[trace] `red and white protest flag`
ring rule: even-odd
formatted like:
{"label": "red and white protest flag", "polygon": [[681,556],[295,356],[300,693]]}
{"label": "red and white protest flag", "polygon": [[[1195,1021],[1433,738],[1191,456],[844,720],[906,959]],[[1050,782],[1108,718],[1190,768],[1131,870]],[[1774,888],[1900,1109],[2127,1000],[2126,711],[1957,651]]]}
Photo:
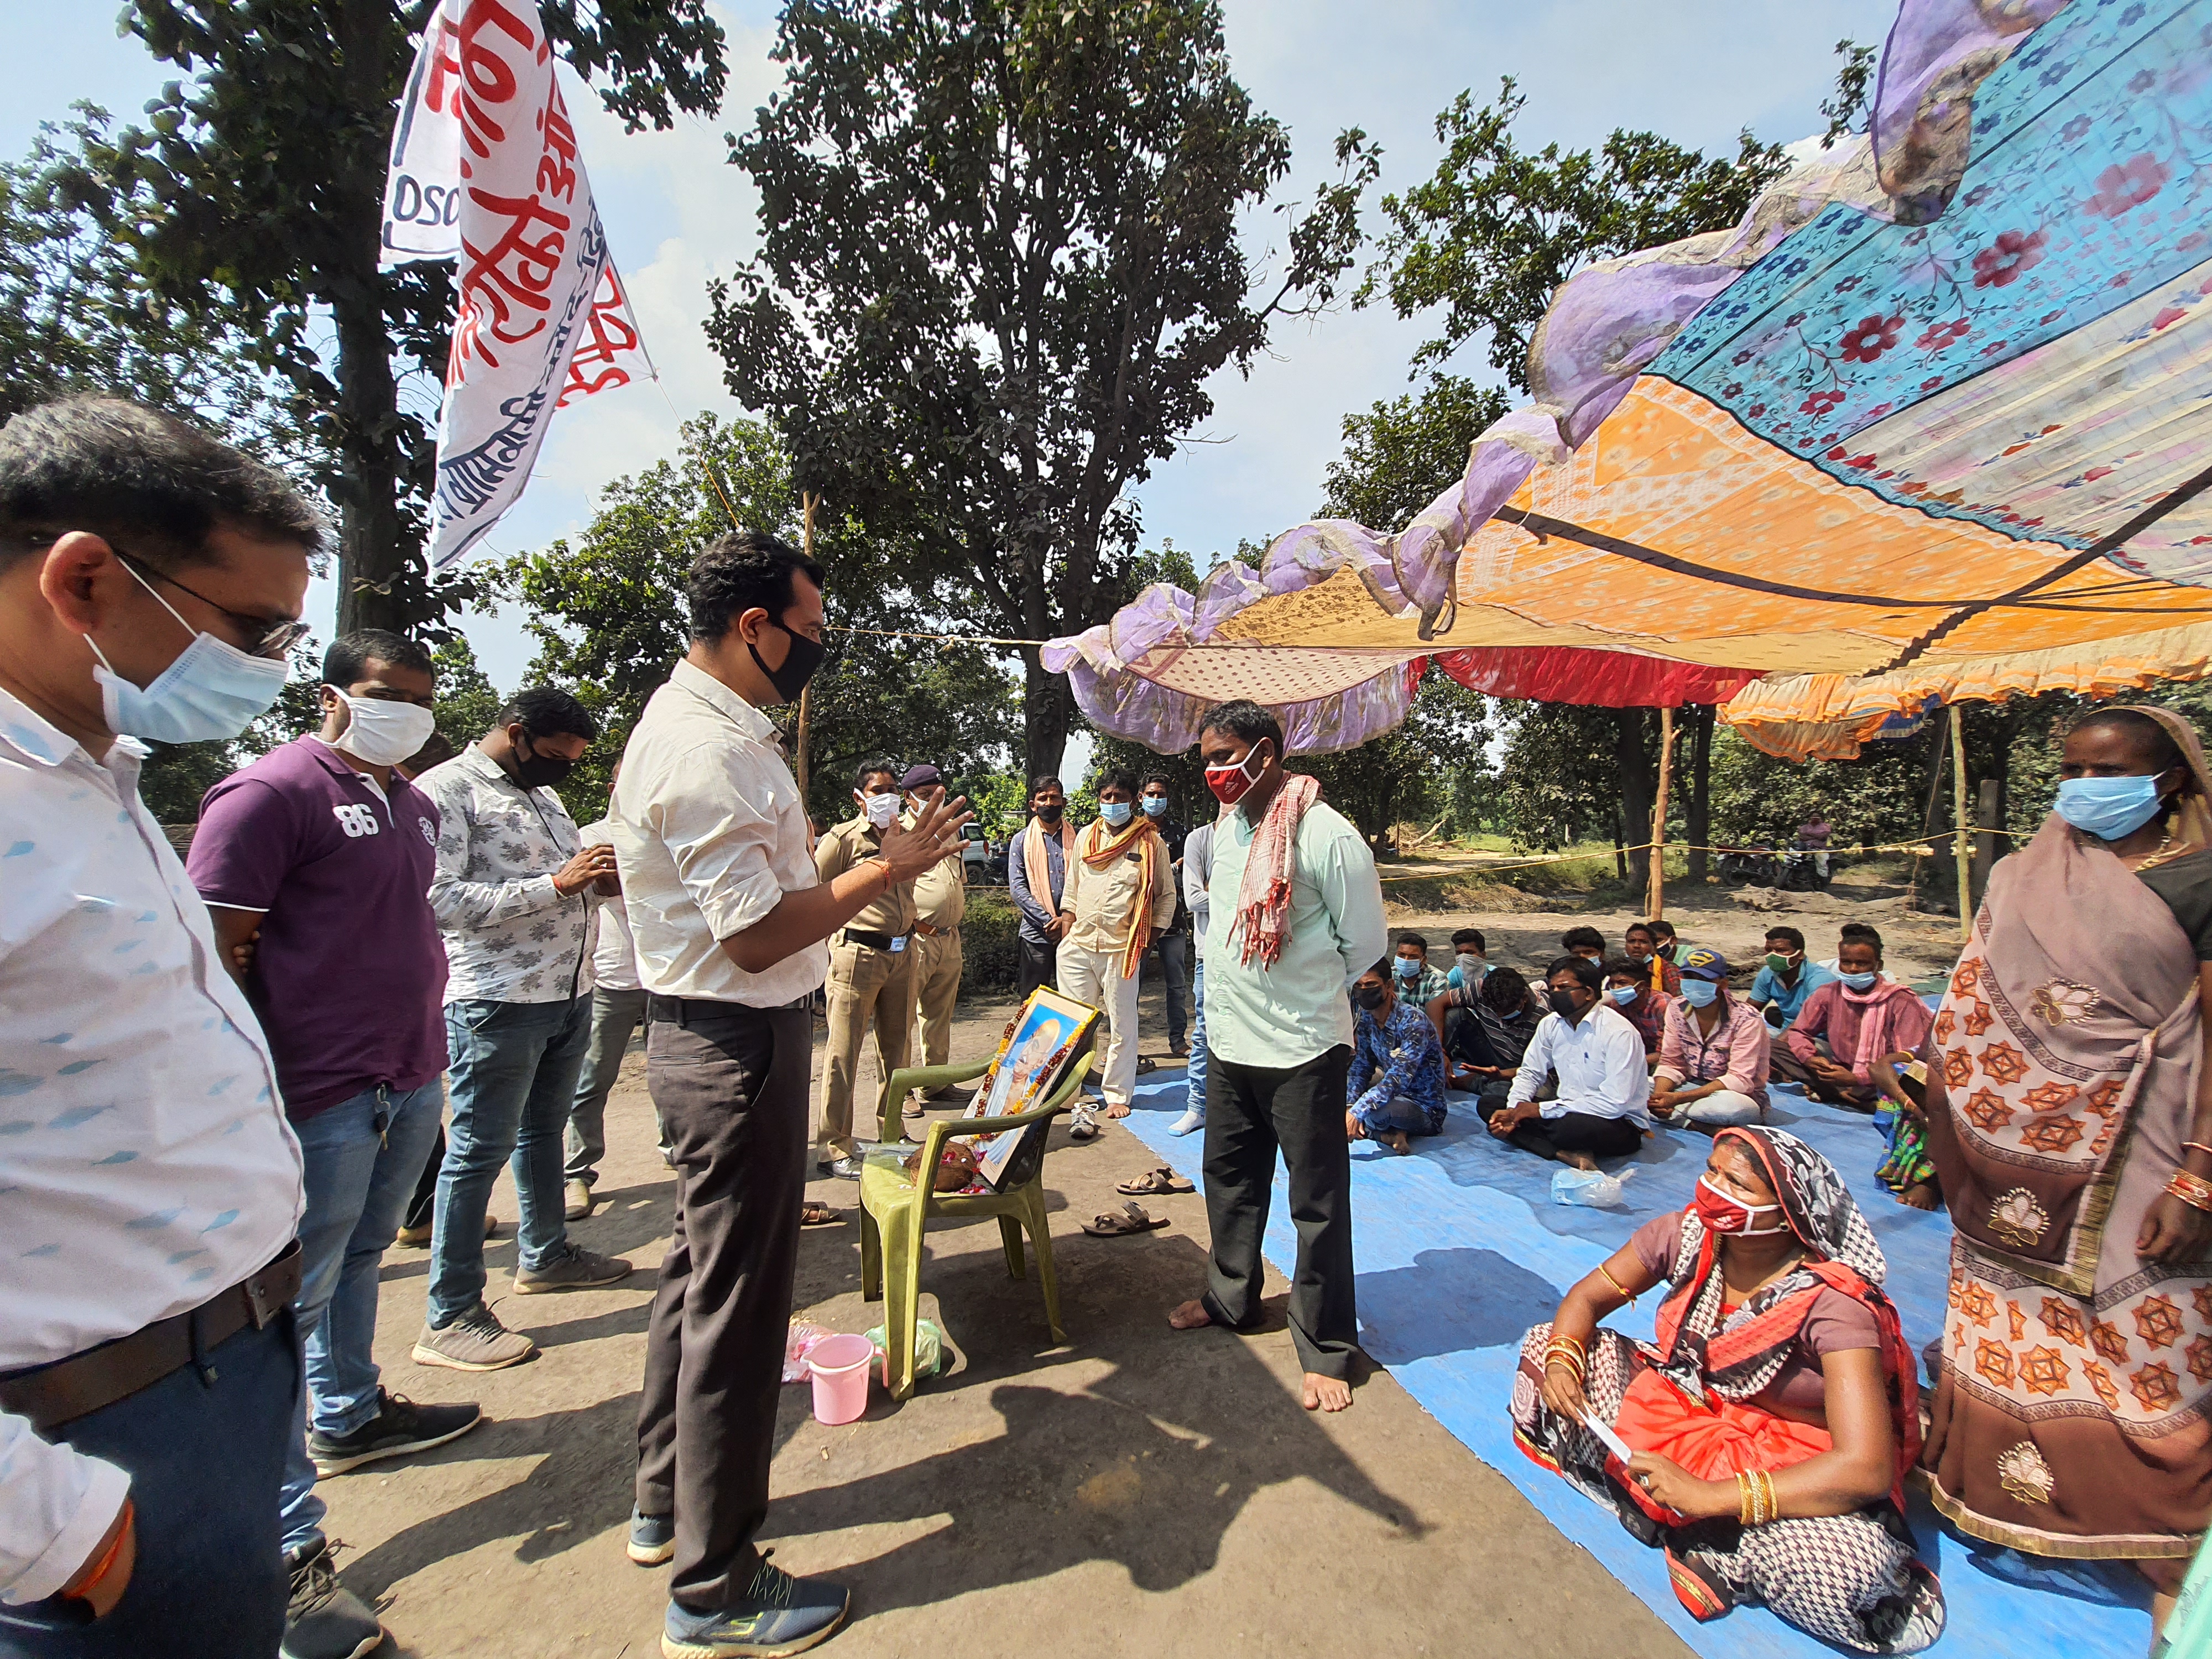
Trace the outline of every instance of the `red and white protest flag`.
{"label": "red and white protest flag", "polygon": [[523,492],[553,413],[571,400],[653,374],[608,246],[554,70],[554,58],[534,0],[442,0],[425,33],[395,125],[383,214],[381,263],[388,267],[421,259],[457,260],[459,292],[439,438],[428,557],[434,569],[460,560]]}

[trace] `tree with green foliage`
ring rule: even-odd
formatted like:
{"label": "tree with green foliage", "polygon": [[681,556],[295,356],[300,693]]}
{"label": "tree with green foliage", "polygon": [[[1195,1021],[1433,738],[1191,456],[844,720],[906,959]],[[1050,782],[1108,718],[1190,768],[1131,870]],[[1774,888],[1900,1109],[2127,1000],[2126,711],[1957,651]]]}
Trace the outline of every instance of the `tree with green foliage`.
{"label": "tree with green foliage", "polygon": [[[1301,209],[1283,205],[1285,249],[1279,271],[1256,270],[1243,248],[1238,221],[1286,175],[1290,139],[1231,76],[1215,0],[791,0],[781,14],[774,52],[787,81],[731,151],[760,190],[760,249],[728,284],[716,284],[709,331],[738,399],[765,414],[789,446],[799,483],[906,550],[905,580],[941,614],[981,631],[1031,641],[1080,631],[1134,596],[1138,514],[1128,491],[1211,413],[1210,375],[1251,362],[1277,319],[1326,304],[1358,247],[1358,202],[1376,164],[1361,133],[1339,139],[1340,177]],[[1067,687],[1023,647],[1025,769],[1056,771],[1073,713]]]}
{"label": "tree with green foliage", "polygon": [[1559,288],[1586,264],[1736,224],[1762,189],[1787,169],[1781,149],[1742,132],[1735,157],[1710,157],[1650,132],[1616,130],[1596,151],[1565,149],[1555,143],[1534,154],[1521,149],[1511,131],[1526,99],[1507,76],[1495,101],[1477,108],[1464,91],[1437,118],[1436,132],[1446,152],[1431,179],[1382,201],[1390,229],[1353,303],[1363,306],[1384,293],[1401,318],[1442,307],[1440,331],[1415,351],[1413,370],[1439,369],[1463,347],[1487,336],[1488,362],[1516,388],[1526,393],[1528,343]]}
{"label": "tree with green foliage", "polygon": [[[88,136],[64,205],[88,210],[127,258],[147,300],[196,330],[251,343],[248,362],[285,386],[295,422],[312,438],[314,481],[337,510],[340,632],[370,626],[405,631],[434,621],[476,594],[474,575],[432,582],[421,559],[438,406],[454,303],[452,269],[438,264],[379,271],[381,198],[395,107],[434,0],[131,0],[119,26],[191,78],[170,82],[149,106],[146,127]],[[724,34],[702,0],[586,5],[576,0],[541,0],[545,32],[569,64],[633,130],[717,109],[725,80]]]}
{"label": "tree with green foliage", "polygon": [[1439,374],[1419,394],[1376,402],[1366,413],[1349,413],[1343,420],[1344,453],[1326,469],[1324,501],[1316,516],[1346,519],[1385,533],[1403,526],[1464,473],[1473,441],[1508,411],[1505,393],[1455,375]]}
{"label": "tree with green foliage", "polygon": [[[738,525],[802,540],[802,514],[787,456],[772,432],[753,420],[721,421],[708,414],[684,424],[678,456],[607,485],[582,536],[512,560],[499,574],[502,594],[520,603],[538,649],[527,678],[569,686],[602,722],[602,735],[562,790],[573,811],[599,817],[613,765],[645,703],[689,645],[682,592],[692,559],[707,542]],[[817,515],[815,555],[826,569],[827,654],[811,686],[808,808],[823,825],[848,816],[853,768],[888,750],[903,764],[927,759],[959,785],[1006,766],[1019,721],[1010,677],[985,647],[854,631],[894,627],[908,606],[890,580],[897,561],[848,516]]]}
{"label": "tree with green foliage", "polygon": [[251,343],[221,324],[189,316],[144,289],[124,252],[75,200],[70,186],[77,149],[106,140],[109,118],[94,106],[82,106],[66,129],[42,124],[29,155],[21,162],[0,163],[0,421],[37,404],[74,393],[107,392],[198,419],[274,465],[296,469],[295,435],[288,430],[276,382],[250,360]]}
{"label": "tree with green foliage", "polygon": [[458,751],[477,741],[489,732],[505,699],[482,669],[471,643],[464,635],[456,632],[435,645],[432,651],[436,693],[434,708],[436,732]]}

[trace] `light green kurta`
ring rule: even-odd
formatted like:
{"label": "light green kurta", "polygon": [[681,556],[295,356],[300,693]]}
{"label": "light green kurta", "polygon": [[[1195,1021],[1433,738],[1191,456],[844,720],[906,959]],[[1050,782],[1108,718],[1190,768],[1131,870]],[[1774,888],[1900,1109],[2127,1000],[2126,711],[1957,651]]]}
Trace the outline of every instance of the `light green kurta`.
{"label": "light green kurta", "polygon": [[1346,989],[1388,951],[1388,933],[1374,858],[1357,830],[1334,809],[1317,801],[1304,814],[1295,842],[1288,942],[1271,969],[1243,960],[1242,939],[1232,937],[1255,828],[1239,808],[1224,813],[1213,838],[1213,864],[1208,888],[1209,932],[1206,945],[1206,1032],[1211,1054],[1238,1065],[1286,1069],[1304,1064],[1334,1047],[1352,1043],[1353,1024]]}

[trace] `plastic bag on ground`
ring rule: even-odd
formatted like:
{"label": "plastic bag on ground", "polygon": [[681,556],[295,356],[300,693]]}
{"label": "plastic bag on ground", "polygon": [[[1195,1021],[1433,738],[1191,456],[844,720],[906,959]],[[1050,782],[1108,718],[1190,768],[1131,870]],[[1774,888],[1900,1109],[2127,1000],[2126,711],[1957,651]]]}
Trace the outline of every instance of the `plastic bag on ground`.
{"label": "plastic bag on ground", "polygon": [[1635,1173],[1632,1168],[1623,1170],[1619,1176],[1610,1176],[1599,1170],[1581,1170],[1563,1165],[1553,1176],[1551,1198],[1554,1203],[1607,1208],[1617,1207],[1625,1202],[1625,1183]]}
{"label": "plastic bag on ground", "polygon": [[[945,1364],[944,1336],[939,1326],[926,1317],[916,1320],[915,1340],[915,1376],[918,1380],[935,1376]],[[887,1328],[879,1325],[866,1333],[866,1339],[875,1346],[883,1373],[885,1388],[891,1386],[888,1374]]]}
{"label": "plastic bag on ground", "polygon": [[809,1380],[810,1374],[805,1362],[809,1353],[818,1342],[833,1333],[811,1322],[794,1318],[788,1328],[786,1354],[782,1372],[782,1382],[787,1383]]}

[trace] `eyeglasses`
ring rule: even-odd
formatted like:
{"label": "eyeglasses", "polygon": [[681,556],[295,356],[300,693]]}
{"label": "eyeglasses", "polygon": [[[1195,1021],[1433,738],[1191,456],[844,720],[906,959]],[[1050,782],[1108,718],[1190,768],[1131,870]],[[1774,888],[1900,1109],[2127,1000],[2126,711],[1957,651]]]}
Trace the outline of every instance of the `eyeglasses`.
{"label": "eyeglasses", "polygon": [[185,583],[110,542],[108,545],[116,556],[143,575],[162,581],[210,606],[235,625],[246,642],[240,647],[253,656],[280,659],[311,632],[311,624],[302,620],[278,619],[234,611],[203,594]]}

